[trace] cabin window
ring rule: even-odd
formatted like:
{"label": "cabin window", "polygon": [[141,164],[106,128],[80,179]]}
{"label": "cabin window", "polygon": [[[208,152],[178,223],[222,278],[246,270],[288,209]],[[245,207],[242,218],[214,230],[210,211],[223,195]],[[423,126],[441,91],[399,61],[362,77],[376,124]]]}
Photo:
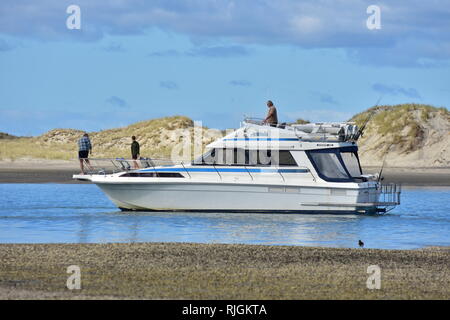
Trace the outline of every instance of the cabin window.
{"label": "cabin window", "polygon": [[310,153],[311,157],[317,168],[320,173],[327,178],[332,179],[348,179],[349,177],[345,169],[340,162],[337,154],[333,153],[317,153],[313,152]]}
{"label": "cabin window", "polygon": [[199,157],[195,159],[192,163],[193,164],[201,165],[206,164],[210,164],[214,163],[215,151],[215,149],[212,149],[203,154]]}
{"label": "cabin window", "polygon": [[352,177],[359,177],[362,173],[360,166],[358,157],[356,152],[341,152],[341,156],[346,167],[349,173]]}
{"label": "cabin window", "polygon": [[252,166],[268,166],[272,165],[277,166],[298,166],[290,151],[284,150],[277,151],[265,150],[246,150],[238,148],[233,149],[217,148],[218,149],[213,149],[203,155],[194,161],[193,164],[200,165],[230,165],[245,166],[243,165]]}
{"label": "cabin window", "polygon": [[349,182],[361,176],[361,170],[357,153],[357,147],[345,147],[341,148],[335,148],[316,150],[311,150],[307,151],[307,155],[321,178],[327,181],[342,182]]}
{"label": "cabin window", "polygon": [[168,177],[179,178],[183,178],[185,177],[181,174],[176,172],[129,172],[131,173],[126,173],[120,176],[121,177]]}
{"label": "cabin window", "polygon": [[[275,163],[275,165],[284,166],[297,166],[297,164],[290,151],[286,151],[282,150],[278,152],[278,155],[272,153],[272,158]],[[277,161],[277,156],[278,158],[278,164]]]}

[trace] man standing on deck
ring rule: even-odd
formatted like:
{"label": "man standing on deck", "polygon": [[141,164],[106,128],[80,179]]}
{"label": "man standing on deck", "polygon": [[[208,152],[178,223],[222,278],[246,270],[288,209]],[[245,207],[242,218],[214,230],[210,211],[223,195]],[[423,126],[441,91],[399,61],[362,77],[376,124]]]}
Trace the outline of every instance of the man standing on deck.
{"label": "man standing on deck", "polygon": [[139,166],[136,160],[139,158],[140,152],[140,146],[138,142],[136,141],[136,137],[134,136],[132,136],[132,140],[131,149],[132,159],[136,161],[133,161],[134,165],[134,168],[138,170]]}
{"label": "man standing on deck", "polygon": [[78,147],[79,151],[78,154],[80,163],[81,173],[81,174],[85,174],[84,171],[84,163],[86,163],[90,167],[90,163],[88,159],[89,151],[92,155],[92,146],[89,137],[87,133],[85,133],[78,141]]}
{"label": "man standing on deck", "polygon": [[278,124],[277,111],[271,100],[267,101],[267,107],[269,108],[268,113],[263,123],[267,123],[271,126],[275,127]]}

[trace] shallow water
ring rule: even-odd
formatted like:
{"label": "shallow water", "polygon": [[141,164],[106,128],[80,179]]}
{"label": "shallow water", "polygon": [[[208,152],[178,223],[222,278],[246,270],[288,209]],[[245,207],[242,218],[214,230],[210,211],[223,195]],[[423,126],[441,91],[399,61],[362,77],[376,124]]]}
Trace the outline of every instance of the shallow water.
{"label": "shallow water", "polygon": [[358,240],[362,238],[367,248],[411,249],[429,246],[450,246],[450,188],[412,188],[403,190],[401,205],[389,213],[381,216],[351,215],[259,214],[225,213],[163,213],[155,212],[125,213],[118,210],[95,185],[79,184],[0,184],[0,243],[92,243],[115,242],[177,242],[232,243],[342,247],[357,247]]}

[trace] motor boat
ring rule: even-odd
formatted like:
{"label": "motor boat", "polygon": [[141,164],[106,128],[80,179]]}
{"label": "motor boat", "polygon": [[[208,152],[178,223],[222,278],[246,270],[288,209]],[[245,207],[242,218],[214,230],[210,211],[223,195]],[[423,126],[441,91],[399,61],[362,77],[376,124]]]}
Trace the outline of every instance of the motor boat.
{"label": "motor boat", "polygon": [[387,212],[400,203],[401,187],[395,184],[383,184],[379,174],[363,174],[359,160],[357,141],[360,133],[356,124],[347,122],[269,125],[254,119],[245,119],[238,129],[207,145],[204,153],[195,159],[183,161],[152,159],[129,160],[123,159],[101,159],[113,165],[111,170],[103,166],[93,167],[94,158],[86,162],[87,174],[73,175],[74,179],[90,181],[98,186],[120,210],[220,212],[297,213],[364,214]]}

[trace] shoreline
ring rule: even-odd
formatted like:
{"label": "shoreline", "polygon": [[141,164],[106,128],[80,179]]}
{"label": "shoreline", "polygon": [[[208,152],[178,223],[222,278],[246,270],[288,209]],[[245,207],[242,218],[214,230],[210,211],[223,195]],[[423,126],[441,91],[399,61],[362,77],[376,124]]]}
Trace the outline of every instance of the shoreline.
{"label": "shoreline", "polygon": [[79,174],[81,170],[71,169],[62,169],[58,168],[54,169],[42,168],[0,168],[0,183],[5,184],[10,184],[14,183],[25,184],[53,183],[62,184],[85,184],[90,182],[74,180],[72,177],[75,174]]}
{"label": "shoreline", "polygon": [[[450,248],[436,247],[412,250],[357,249],[229,244],[170,243],[108,243],[104,244],[0,244],[0,299],[210,299],[217,300],[228,299],[251,300],[280,299],[286,300],[299,299],[450,299],[450,272],[448,264]],[[79,265],[81,273],[81,290],[70,290],[66,289],[67,269],[71,265]],[[371,265],[378,265],[382,271],[381,290],[369,290],[366,285],[368,277],[367,268]]]}
{"label": "shoreline", "polygon": [[[27,161],[0,161],[0,183],[50,183],[73,184],[85,184],[89,182],[73,180],[71,175],[78,174],[80,170],[76,161],[51,161],[37,160],[33,161],[29,160]],[[450,186],[450,168],[418,168],[388,167],[383,169],[384,183],[389,183],[393,182],[402,184],[404,186]],[[362,172],[374,173],[379,171],[380,167],[364,167]]]}

